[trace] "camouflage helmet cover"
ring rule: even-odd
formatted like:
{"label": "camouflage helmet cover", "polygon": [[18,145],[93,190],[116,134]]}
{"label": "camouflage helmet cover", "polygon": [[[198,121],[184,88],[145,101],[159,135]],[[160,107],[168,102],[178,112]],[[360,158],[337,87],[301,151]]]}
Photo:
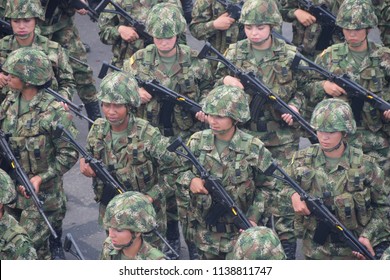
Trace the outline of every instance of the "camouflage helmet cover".
{"label": "camouflage helmet cover", "polygon": [[113,228],[122,230],[125,229],[135,232],[147,233],[153,230],[157,226],[156,219],[156,214],[154,208],[145,195],[138,192],[130,191],[116,196],[108,203],[104,218],[104,226],[106,229]]}
{"label": "camouflage helmet cover", "polygon": [[135,78],[130,74],[119,71],[115,71],[105,76],[102,81],[100,86],[100,90],[97,95],[97,98],[102,102],[118,104],[128,104],[134,107],[139,107],[141,103],[140,97],[138,91],[138,84]]}
{"label": "camouflage helmet cover", "polygon": [[280,241],[276,235],[270,228],[264,227],[256,226],[258,227],[253,227],[246,230],[241,233],[235,244],[232,252],[228,259],[241,260],[285,260],[286,256],[284,252]]}
{"label": "camouflage helmet cover", "polygon": [[371,2],[370,0],[344,0],[340,7],[336,20],[336,25],[342,28],[347,29],[358,30],[356,29],[374,28],[378,25],[378,20]]}
{"label": "camouflage helmet cover", "polygon": [[39,0],[8,0],[6,5],[5,12],[5,18],[16,19],[34,18],[38,18],[44,21],[45,17],[44,12],[42,8],[41,3]]}
{"label": "camouflage helmet cover", "polygon": [[244,123],[250,119],[249,106],[247,97],[243,90],[237,87],[222,85],[215,88],[211,91],[209,93],[205,99],[204,104],[202,109],[204,113],[212,115],[216,115],[224,117],[229,117],[239,122]]}
{"label": "camouflage helmet cover", "polygon": [[40,50],[34,48],[28,47],[24,47],[16,50],[10,53],[2,67],[3,71],[8,73],[19,78],[24,82],[33,85],[37,86],[41,86],[45,84],[53,79],[54,75],[51,62],[46,54]]}
{"label": "camouflage helmet cover", "polygon": [[275,26],[280,26],[282,23],[282,17],[279,11],[277,4],[274,0],[247,0],[242,7],[241,14],[239,21],[240,23],[245,24],[252,25],[250,24],[258,25],[262,25],[267,24]]}
{"label": "camouflage helmet cover", "polygon": [[12,202],[16,197],[16,192],[15,187],[13,182],[9,176],[4,170],[0,169],[0,203],[3,204],[8,204]]}
{"label": "camouflage helmet cover", "polygon": [[336,98],[330,98],[322,101],[316,106],[313,112],[311,120],[311,124],[315,130],[323,132],[345,132],[349,134],[354,134],[356,130],[356,123],[353,115],[352,110],[348,103],[340,99]]}
{"label": "camouflage helmet cover", "polygon": [[176,5],[169,3],[160,3],[152,7],[148,14],[146,22],[146,29],[149,34],[155,38],[170,38],[182,33],[185,32],[186,26],[186,22],[180,10]]}

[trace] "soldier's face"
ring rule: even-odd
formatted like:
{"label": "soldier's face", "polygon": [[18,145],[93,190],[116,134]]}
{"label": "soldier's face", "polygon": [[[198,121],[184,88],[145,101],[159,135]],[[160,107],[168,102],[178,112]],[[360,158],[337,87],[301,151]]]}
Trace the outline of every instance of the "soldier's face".
{"label": "soldier's face", "polygon": [[25,39],[30,37],[33,33],[36,25],[36,21],[35,18],[28,18],[24,19],[11,19],[11,24],[14,34],[18,37],[22,39]]}
{"label": "soldier's face", "polygon": [[345,39],[349,46],[356,47],[357,47],[361,46],[364,41],[366,40],[368,31],[366,30],[368,29],[359,29],[355,30],[351,29],[343,29],[343,33],[345,37]]}
{"label": "soldier's face", "polygon": [[270,35],[271,29],[270,25],[245,25],[245,32],[247,37],[251,43],[254,47],[263,45],[266,41],[270,40]]}
{"label": "soldier's face", "polygon": [[320,145],[321,148],[324,149],[330,149],[334,147],[339,144],[343,137],[343,133],[341,132],[325,132],[317,131],[317,135]]}
{"label": "soldier's face", "polygon": [[176,44],[177,36],[173,36],[175,37],[167,38],[154,38],[154,43],[156,46],[160,55],[166,57],[170,57],[176,54],[176,47],[175,49]]}
{"label": "soldier's face", "polygon": [[208,115],[207,117],[210,128],[215,134],[224,134],[234,128],[234,120],[229,117],[224,117],[216,115]]}
{"label": "soldier's face", "polygon": [[116,249],[122,249],[123,247],[124,246],[130,242],[132,238],[132,235],[130,231],[128,230],[122,230],[113,228],[109,228],[109,236],[113,245]]}
{"label": "soldier's face", "polygon": [[117,127],[122,125],[124,124],[126,119],[127,119],[127,109],[125,105],[123,104],[118,104],[102,102],[102,110],[104,115],[109,122],[110,122],[111,126]]}

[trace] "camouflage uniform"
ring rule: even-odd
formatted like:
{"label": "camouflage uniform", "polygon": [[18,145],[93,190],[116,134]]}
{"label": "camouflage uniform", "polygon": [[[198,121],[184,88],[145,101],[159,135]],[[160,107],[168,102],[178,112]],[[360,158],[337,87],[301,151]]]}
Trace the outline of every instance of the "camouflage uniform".
{"label": "camouflage uniform", "polygon": [[[385,100],[390,100],[389,84],[390,72],[390,49],[368,41],[368,47],[366,56],[361,63],[355,60],[351,51],[346,43],[336,44],[325,50],[315,61],[319,65],[337,75],[347,74],[353,80],[362,86]],[[358,103],[356,98],[350,98],[348,94],[338,97],[346,100],[361,118],[360,120],[356,119],[358,130],[348,141],[352,146],[362,147],[364,153],[372,156],[377,159],[380,166],[385,172],[386,177],[390,177],[390,150],[388,122],[382,118],[382,112],[374,108],[366,101],[362,106]],[[376,26],[377,20],[371,5],[364,1],[349,1],[345,0],[340,9],[340,13],[336,22],[340,27],[350,29],[357,29],[372,28]],[[323,99],[326,95],[323,86],[323,77],[318,75],[311,85],[312,93],[313,103],[317,103]]]}
{"label": "camouflage uniform", "polygon": [[381,33],[380,35],[381,37],[382,42],[386,47],[390,47],[390,1],[388,0],[372,0],[372,3],[375,9],[375,13],[378,18],[378,27]]}
{"label": "camouflage uniform", "polygon": [[[95,159],[102,160],[112,174],[124,188],[145,193],[154,199],[153,205],[156,211],[160,231],[165,234],[166,227],[165,198],[167,188],[175,183],[171,177],[175,163],[175,155],[168,152],[166,148],[169,144],[168,138],[163,137],[157,129],[144,120],[134,117],[131,111],[140,104],[140,100],[135,79],[121,72],[115,72],[108,75],[102,80],[101,87],[98,97],[102,103],[127,104],[129,118],[126,138],[122,137],[114,144],[111,127],[108,120],[101,118],[95,121],[87,137],[87,149]],[[94,178],[93,185],[96,201],[100,203],[100,209],[99,222],[102,223],[107,203],[110,199],[110,188],[104,186],[101,180]],[[161,245],[159,240],[154,237],[148,237],[147,240],[158,246]]]}
{"label": "camouflage uniform", "polygon": [[[272,37],[271,49],[261,61],[257,61],[254,52],[253,47],[248,39],[243,40],[229,46],[225,54],[226,58],[239,68],[246,72],[253,72],[255,76],[261,80],[279,97],[289,105],[295,106],[298,110],[302,111],[305,107],[305,97],[302,91],[305,83],[307,79],[302,72],[292,72],[291,65],[296,52],[296,47],[288,45],[283,41]],[[274,157],[282,166],[286,166],[293,153],[298,150],[299,140],[302,133],[295,125],[291,126],[287,125],[281,118],[282,113],[275,108],[272,104],[262,101],[258,106],[253,92],[246,90],[252,100],[251,103],[251,120],[245,124],[245,131],[259,138],[264,144]],[[241,15],[240,22],[244,24],[265,24],[273,26],[279,26],[282,21],[281,16],[274,1],[249,0],[245,2]],[[288,216],[293,213],[289,199],[282,198],[286,201],[275,202],[279,209],[273,209],[274,214],[279,217],[276,228],[278,234],[283,243],[295,239],[292,228],[293,218]],[[228,69],[220,62],[217,69],[216,78],[220,79],[217,83],[221,83],[224,77],[229,74]],[[296,255],[291,253],[291,257]],[[295,241],[289,243],[295,244]]]}
{"label": "camouflage uniform", "polygon": [[[235,132],[227,147],[219,154],[216,148],[214,133],[209,129],[198,132],[192,135],[188,143],[189,148],[198,159],[201,165],[212,175],[221,180],[222,185],[237,205],[249,219],[256,222],[260,220],[266,209],[266,198],[273,192],[274,184],[272,178],[266,177],[263,173],[273,161],[271,154],[259,139],[244,132],[236,127]],[[222,215],[213,226],[206,224],[205,218],[211,206],[211,196],[203,194],[193,194],[189,189],[191,180],[198,176],[195,167],[191,167],[188,171],[182,172],[177,180],[178,195],[191,197],[188,207],[188,222],[191,227],[188,234],[192,237],[201,253],[203,259],[225,259],[227,253],[233,251],[233,246],[239,235],[239,230],[233,223],[231,215]],[[203,111],[207,114],[224,117],[230,117],[236,122],[244,122],[249,119],[248,101],[243,91],[235,87],[221,86],[212,90],[205,100]]]}
{"label": "camouflage uniform", "polygon": [[[87,63],[87,56],[85,48],[80,38],[78,30],[74,23],[74,19],[75,9],[70,6],[69,1],[61,1],[60,0],[49,19],[48,16],[48,8],[52,0],[41,0],[41,2],[46,14],[45,21],[40,23],[41,34],[58,43],[66,49],[67,49],[70,56]],[[70,62],[72,68],[78,94],[82,102],[84,103],[87,114],[90,119],[95,120],[101,116],[100,109],[96,95],[97,93],[94,83],[92,69],[71,59]]]}
{"label": "camouflage uniform", "polygon": [[[10,133],[9,143],[24,170],[30,178],[38,175],[43,180],[38,194],[44,203],[43,208],[54,228],[61,228],[61,224],[65,215],[66,201],[63,185],[62,176],[77,162],[78,154],[72,145],[61,139],[52,137],[58,122],[71,132],[76,133],[76,129],[63,108],[57,101],[42,88],[53,76],[50,60],[44,53],[33,48],[21,48],[10,54],[3,66],[3,70],[21,79],[22,81],[38,87],[38,92],[28,104],[29,111],[19,111],[22,93],[16,91],[8,95],[0,107],[0,121],[1,129]],[[20,225],[24,227],[34,243],[39,258],[47,258],[46,246],[50,233],[48,228],[32,200],[18,195],[16,208]]]}
{"label": "camouflage uniform", "polygon": [[[5,20],[5,16],[4,18],[5,13],[5,9],[7,1],[8,0],[0,0],[0,19]],[[4,34],[1,30],[0,32],[0,39],[7,35],[8,34]]]}
{"label": "camouflage uniform", "polygon": [[4,211],[3,205],[12,203],[16,197],[15,186],[8,174],[4,170],[0,169],[0,207],[1,205],[0,214],[0,260],[33,260],[37,258],[36,252],[29,237],[26,232],[18,223],[14,218]]}
{"label": "camouflage uniform", "polygon": [[[34,38],[32,44],[28,47],[33,47],[41,50],[48,56],[51,61],[55,78],[52,82],[51,88],[58,91],[61,95],[70,100],[71,100],[76,91],[76,87],[72,69],[70,64],[68,55],[58,43],[50,40],[34,31]],[[43,11],[38,0],[33,0],[26,2],[26,0],[20,0],[16,2],[10,0],[7,4],[5,17],[12,19],[18,19],[35,18],[37,21],[44,18]],[[0,40],[0,64],[3,64],[9,53],[22,47],[17,41],[17,38],[13,35],[9,35]],[[5,96],[0,99],[3,100]]]}
{"label": "camouflage uniform", "polygon": [[[110,63],[117,67],[122,68],[124,61],[130,58],[137,51],[146,47],[144,39],[140,38],[133,42],[130,43],[123,41],[118,31],[119,25],[130,26],[124,19],[124,18],[119,15],[111,13],[102,13],[99,17],[99,32],[100,40],[105,44],[112,45],[112,51],[113,57]],[[121,7],[134,19],[142,23],[146,21],[146,17],[153,6],[161,2],[166,2],[174,4],[181,8],[181,3],[176,0],[146,0],[142,1],[138,0],[119,0],[114,2]],[[113,6],[110,4],[105,8],[109,10],[114,10]]]}
{"label": "camouflage uniform", "polygon": [[[106,229],[113,228],[119,230],[129,230],[132,236],[132,239],[126,247],[130,247],[134,243],[135,233],[146,233],[152,231],[157,227],[156,220],[156,213],[152,205],[145,196],[138,192],[130,191],[119,195],[112,199],[107,206],[107,210],[104,219],[104,225]],[[141,235],[142,240],[142,244],[137,254],[132,260],[157,260],[166,259],[163,253],[146,242]],[[109,236],[104,242],[100,260],[130,260],[121,250],[115,249],[111,242],[111,238]]]}
{"label": "camouflage uniform", "polygon": [[[176,60],[170,69],[163,61],[163,57],[159,55],[156,45],[152,44],[137,52],[128,60],[124,64],[124,70],[131,72],[135,75],[144,80],[150,80],[155,79],[168,88],[177,92],[197,102],[199,102],[207,93],[213,84],[211,66],[207,60],[201,60],[197,58],[197,52],[182,44],[176,44]],[[138,116],[147,120],[153,125],[159,128],[162,134],[166,136],[180,136],[184,139],[188,139],[191,134],[201,129],[202,124],[196,120],[193,114],[185,110],[179,105],[174,105],[169,102],[160,101],[155,95],[147,104],[141,105],[138,111]],[[178,10],[172,7],[172,5],[159,4],[154,6],[147,19],[147,32],[155,38],[170,38],[184,32],[186,25],[185,20]],[[171,239],[179,240],[178,222],[176,200],[172,192],[167,198],[167,203],[168,221],[176,230]],[[170,239],[168,231],[167,239]]]}
{"label": "camouflage uniform", "polygon": [[[322,199],[327,207],[331,210],[339,221],[351,231],[354,236],[362,236],[368,238],[373,246],[389,240],[389,234],[383,237],[383,214],[389,210],[388,196],[390,192],[390,187],[384,183],[384,177],[383,172],[372,157],[365,155],[362,151],[344,142],[346,147],[338,162],[332,164],[318,144],[309,147],[296,153],[288,169],[291,176],[304,190],[314,197]],[[304,230],[303,235],[303,251],[306,259],[353,259],[351,249],[335,233],[331,232],[326,236],[325,243],[321,245],[315,241],[314,234],[319,222],[314,215],[304,216],[302,221]],[[311,123],[316,130],[323,132],[340,132],[352,134],[357,130],[350,106],[344,101],[337,99],[328,99],[318,104],[313,113]],[[290,189],[288,193],[289,198],[295,191]]]}
{"label": "camouflage uniform", "polygon": [[[332,31],[326,29],[326,26],[323,26],[319,23],[314,23],[308,27],[306,27],[299,22],[296,18],[294,14],[295,11],[300,8],[300,6],[297,0],[278,0],[280,4],[280,10],[282,14],[283,18],[286,22],[291,22],[293,30],[293,44],[302,48],[301,52],[305,55],[311,58],[314,58],[316,54],[317,54],[324,49],[317,45],[320,40],[320,36],[323,31],[326,35]],[[328,9],[333,15],[337,16],[339,7],[343,0],[312,0],[311,2],[315,5],[325,5]],[[333,43],[338,43],[342,41],[337,35],[333,34],[332,39]]]}
{"label": "camouflage uniform", "polygon": [[383,254],[381,258],[381,260],[390,260],[390,247],[388,247]]}
{"label": "camouflage uniform", "polygon": [[280,241],[275,233],[270,229],[266,227],[252,227],[242,232],[239,237],[231,253],[227,255],[227,260],[285,260],[286,256],[281,245]]}

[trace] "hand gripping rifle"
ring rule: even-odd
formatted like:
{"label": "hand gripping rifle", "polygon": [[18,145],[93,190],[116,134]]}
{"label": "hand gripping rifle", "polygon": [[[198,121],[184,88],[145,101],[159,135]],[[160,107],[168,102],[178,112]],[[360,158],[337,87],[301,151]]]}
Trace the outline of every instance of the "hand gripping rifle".
{"label": "hand gripping rifle", "polygon": [[[226,214],[233,216],[233,221],[237,228],[245,230],[253,226],[248,219],[229,195],[221,184],[220,180],[209,173],[199,162],[187,146],[183,143],[181,138],[179,137],[167,147],[167,151],[173,152],[189,160],[194,165],[198,172],[201,179],[205,180],[205,186],[212,198],[212,205],[207,215],[205,220],[207,224],[212,226],[217,224],[218,219],[222,216]],[[176,149],[182,147],[186,153]]]}
{"label": "hand gripping rifle", "polygon": [[[98,178],[104,183],[104,189],[106,192],[103,191],[102,200],[101,202],[106,205],[115,195],[124,193],[126,191],[109,172],[100,159],[98,160],[92,157],[80,144],[76,142],[72,135],[65,129],[63,125],[58,124],[56,129],[54,133],[56,137],[60,137],[66,141],[70,143],[78,150],[81,155],[90,166],[95,173]],[[111,192],[105,187],[108,186]]]}
{"label": "hand gripping rifle", "polygon": [[[65,251],[70,253],[71,254],[79,260],[85,260],[85,258],[76,242],[71,234],[72,233],[67,233],[63,244],[63,247]],[[74,249],[73,251],[72,247],[73,245]]]}
{"label": "hand gripping rifle", "polygon": [[[220,53],[208,42],[206,43],[200,52],[198,56],[200,58],[204,58],[220,62],[224,64],[233,74],[234,76],[238,77],[245,88],[250,88],[253,92],[264,100],[270,102],[282,113],[287,113],[291,115],[295,121],[296,121],[310,134],[313,139],[318,139],[315,131],[312,127],[300,114],[296,112],[292,109],[281,99],[272,92],[265,84],[255,77],[254,72],[244,72],[238,68],[232,63],[228,60]],[[258,106],[255,108],[251,109],[251,111],[256,112],[263,109]],[[213,52],[216,56],[211,55]]]}
{"label": "hand gripping rifle", "polygon": [[324,28],[321,32],[320,39],[316,46],[318,50],[322,50],[326,48],[331,45],[333,41],[332,38],[332,34],[335,34],[340,40],[344,41],[344,36],[341,28],[336,25],[336,16],[331,13],[325,4],[318,5],[314,5],[312,1],[308,0],[298,0],[299,6],[303,9],[308,12],[316,18],[316,22],[317,22]]}
{"label": "hand gripping rifle", "polygon": [[27,194],[32,198],[35,205],[48,227],[52,235],[56,239],[58,237],[42,208],[44,204],[39,198],[35,191],[34,187],[31,183],[29,178],[17,160],[12,151],[8,143],[6,134],[0,129],[0,146],[2,157],[6,162],[14,173],[16,177],[16,181],[20,183],[21,185],[25,187]]}
{"label": "hand gripping rifle", "polygon": [[[144,39],[145,43],[145,45],[148,45],[153,43],[153,37],[145,31],[145,25],[141,22],[134,19],[120,6],[115,2],[112,0],[103,0],[96,6],[95,10],[98,15],[100,15],[100,13],[111,13],[119,15],[124,18],[127,23],[131,25],[136,31],[139,36]],[[111,10],[105,9],[108,4],[110,4],[114,6],[115,10]]]}
{"label": "hand gripping rifle", "polygon": [[[215,0],[219,3],[224,7],[230,18],[235,19],[233,20],[238,21],[240,17],[242,8],[244,1],[240,1],[239,3],[233,3],[227,0]],[[271,30],[271,34],[280,39],[284,41],[289,45],[293,45],[293,43],[281,34],[275,31],[276,30]],[[243,34],[243,38],[246,38],[245,34]]]}
{"label": "hand gripping rifle", "polygon": [[97,22],[99,17],[98,13],[87,4],[82,1],[78,0],[70,0],[70,6],[78,10],[81,9],[89,10],[88,11],[88,15],[93,22]]}
{"label": "hand gripping rifle", "polygon": [[[321,199],[314,197],[312,197],[307,193],[280,167],[276,163],[272,163],[265,171],[265,175],[273,177],[282,181],[292,187],[300,196],[301,200],[305,202],[311,213],[315,215],[319,221],[313,238],[315,242],[321,245],[325,243],[330,231],[337,233],[341,238],[341,240],[347,244],[352,250],[360,253],[366,257],[366,259],[374,260],[375,259],[363,244],[359,242],[353,234],[339,221],[323,203]],[[274,173],[277,169],[283,176],[275,175]]]}
{"label": "hand gripping rifle", "polygon": [[[361,112],[365,101],[369,102],[373,107],[381,111],[385,111],[390,109],[390,103],[389,103],[352,80],[350,78],[347,74],[345,74],[338,76],[328,71],[307,58],[302,55],[297,53],[294,58],[292,65],[292,70],[312,70],[318,73],[324,77],[331,82],[332,82],[343,88],[348,94],[349,97],[351,97],[352,104],[351,105],[355,119],[358,122],[362,120]],[[309,66],[298,66],[301,60],[305,61]]]}
{"label": "hand gripping rifle", "polygon": [[50,88],[45,88],[45,91],[49,93],[51,95],[59,102],[63,102],[63,103],[68,105],[69,109],[73,112],[79,117],[86,120],[90,123],[93,124],[94,122],[86,116],[81,113],[84,106],[85,105],[77,105],[71,101],[64,97],[62,95]]}

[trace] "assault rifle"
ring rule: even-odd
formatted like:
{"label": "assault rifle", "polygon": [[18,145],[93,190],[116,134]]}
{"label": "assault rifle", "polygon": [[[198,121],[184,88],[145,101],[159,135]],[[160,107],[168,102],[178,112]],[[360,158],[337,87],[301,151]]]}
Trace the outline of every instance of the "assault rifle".
{"label": "assault rifle", "polygon": [[[167,151],[173,152],[189,160],[194,165],[198,172],[201,179],[205,180],[205,187],[209,193],[212,199],[212,205],[205,219],[207,225],[216,226],[219,218],[226,214],[233,216],[233,221],[237,228],[245,230],[253,226],[248,219],[239,208],[223,187],[219,179],[209,173],[199,162],[189,148],[185,145],[180,137],[179,137],[167,147]],[[178,150],[179,146],[183,148],[185,152]]]}
{"label": "assault rifle", "polygon": [[[145,45],[148,45],[153,43],[153,37],[145,31],[145,25],[142,23],[134,19],[120,6],[115,2],[112,0],[102,0],[98,5],[95,10],[97,14],[104,13],[111,13],[119,15],[123,17],[127,23],[131,25],[136,31],[139,36],[144,39]],[[111,10],[105,9],[108,4],[110,4],[114,6],[115,10]]]}
{"label": "assault rifle", "polygon": [[[219,3],[224,7],[226,11],[232,19],[238,21],[240,17],[242,8],[244,1],[238,2],[240,3],[233,3],[227,0],[215,0]],[[272,36],[273,35],[277,38],[278,38],[284,41],[289,45],[293,45],[293,43],[281,34],[273,30],[271,32]],[[242,38],[246,38],[245,33],[241,35]]]}
{"label": "assault rifle", "polygon": [[[72,135],[66,130],[65,130],[63,125],[59,124],[56,129],[54,133],[56,137],[60,137],[66,141],[70,143],[78,150],[81,155],[90,166],[97,176],[104,184],[103,194],[101,202],[106,205],[115,195],[124,193],[126,191],[109,172],[101,160],[98,160],[92,157],[80,144],[76,142]],[[107,185],[110,188],[106,188]]]}
{"label": "assault rifle", "polygon": [[0,18],[0,32],[5,35],[12,35],[13,33],[13,31],[11,27],[10,23]]}
{"label": "assault rifle", "polygon": [[86,120],[90,123],[92,124],[94,122],[86,116],[81,113],[84,106],[85,105],[77,105],[71,101],[64,97],[62,95],[50,88],[45,88],[46,93],[47,92],[55,98],[58,102],[62,102],[68,105],[69,109],[73,112],[79,117]]}
{"label": "assault rifle", "polygon": [[35,205],[38,211],[44,220],[48,227],[52,235],[56,239],[58,237],[42,208],[44,204],[40,199],[36,193],[34,187],[31,182],[29,178],[19,163],[11,149],[8,143],[6,134],[0,128],[0,146],[2,157],[6,164],[10,167],[12,172],[14,172],[16,179],[21,185],[25,187],[27,194],[32,198]]}
{"label": "assault rifle", "polygon": [[[71,233],[67,233],[63,244],[64,251],[68,252],[78,259],[79,260],[85,260],[84,256],[72,236]],[[74,249],[73,251],[72,247],[73,245]]]}
{"label": "assault rifle", "polygon": [[93,22],[97,22],[99,17],[99,14],[87,4],[82,1],[78,0],[70,0],[70,6],[78,10],[81,9],[82,9],[88,10],[88,15]]}
{"label": "assault rifle", "polygon": [[325,49],[330,46],[333,42],[332,35],[335,34],[340,40],[344,40],[344,36],[341,28],[336,25],[336,16],[331,13],[325,4],[318,5],[314,5],[312,1],[308,0],[298,0],[299,6],[303,8],[304,10],[308,12],[316,18],[316,22],[322,26],[322,30],[316,48],[317,50],[321,50]]}
{"label": "assault rifle", "polygon": [[[297,53],[294,58],[292,65],[292,70],[312,70],[318,73],[324,77],[328,80],[336,84],[344,89],[348,94],[351,98],[353,104],[351,105],[355,119],[357,122],[361,121],[362,116],[361,115],[362,108],[365,101],[369,102],[373,107],[382,111],[390,110],[390,104],[378,96],[368,90],[357,83],[351,80],[349,76],[345,74],[338,76],[328,71],[307,58],[302,55]],[[298,66],[301,60],[305,61],[309,66]]]}
{"label": "assault rifle", "polygon": [[[304,201],[311,213],[315,215],[319,221],[313,238],[316,243],[323,245],[331,232],[337,233],[341,240],[347,244],[352,250],[360,253],[368,259],[373,260],[375,259],[363,244],[359,242],[356,238],[331,212],[324,204],[321,199],[311,196],[302,189],[284,170],[275,163],[273,163],[264,171],[265,175],[273,177],[282,181],[292,187],[300,196],[302,201]],[[282,176],[274,174],[277,169],[282,175]]]}
{"label": "assault rifle", "polygon": [[[255,94],[260,98],[260,102],[257,103],[255,95],[255,97],[251,104],[251,112],[254,114],[263,109],[257,104],[262,104],[264,102],[262,100],[270,102],[281,112],[290,114],[293,118],[296,121],[310,134],[313,139],[318,139],[315,131],[312,127],[300,114],[296,112],[292,109],[281,99],[272,92],[265,84],[255,77],[254,72],[244,72],[238,68],[232,63],[228,60],[220,53],[207,41],[204,47],[203,47],[198,56],[200,58],[204,58],[220,62],[224,64],[233,74],[235,76],[239,78],[244,87],[252,89]],[[211,55],[211,53],[215,53],[216,56]]]}

